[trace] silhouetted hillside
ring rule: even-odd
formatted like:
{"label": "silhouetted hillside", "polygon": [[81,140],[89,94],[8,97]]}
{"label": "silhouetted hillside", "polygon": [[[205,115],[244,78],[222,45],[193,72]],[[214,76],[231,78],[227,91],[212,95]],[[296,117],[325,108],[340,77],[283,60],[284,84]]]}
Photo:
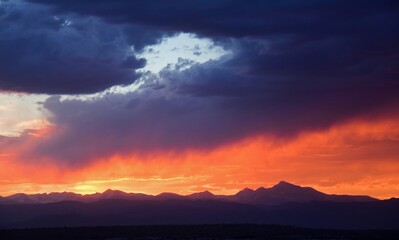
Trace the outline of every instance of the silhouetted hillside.
{"label": "silhouetted hillside", "polygon": [[215,195],[208,191],[198,193],[194,193],[186,196],[179,195],[174,193],[162,193],[156,196],[139,193],[127,193],[122,191],[109,189],[102,193],[98,193],[83,195],[69,192],[42,194],[30,194],[19,193],[6,197],[0,198],[0,204],[35,204],[50,203],[64,201],[71,201],[92,202],[107,199],[143,200],[190,199],[214,199],[256,205],[278,205],[295,202],[300,203],[316,201],[349,202],[365,202],[378,200],[367,196],[332,195],[325,194],[309,187],[302,187],[282,181],[271,188],[265,188],[261,187],[256,190],[246,188],[234,195]]}
{"label": "silhouetted hillside", "polygon": [[163,193],[155,196],[151,195],[124,192],[116,190],[108,190],[102,193],[83,195],[68,192],[44,194],[17,194],[7,197],[0,198],[0,228],[87,226],[135,225],[176,224],[244,224],[248,223],[265,224],[279,224],[315,228],[370,229],[370,228],[393,229],[399,228],[399,199],[379,200],[366,196],[329,195],[308,187],[301,187],[283,181],[271,188],[245,189],[234,195],[215,195],[207,191],[184,196],[173,193]]}

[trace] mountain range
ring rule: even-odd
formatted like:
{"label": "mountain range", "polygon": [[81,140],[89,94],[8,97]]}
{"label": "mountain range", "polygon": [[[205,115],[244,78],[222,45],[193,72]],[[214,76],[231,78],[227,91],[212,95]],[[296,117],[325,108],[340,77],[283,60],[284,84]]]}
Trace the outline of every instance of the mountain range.
{"label": "mountain range", "polygon": [[82,195],[71,192],[60,192],[36,194],[28,194],[20,193],[5,197],[0,197],[0,204],[38,204],[51,203],[65,201],[70,201],[91,202],[108,199],[131,200],[167,200],[165,199],[217,200],[228,201],[247,204],[258,205],[269,205],[274,206],[289,203],[298,202],[302,203],[316,201],[341,202],[368,202],[377,201],[377,199],[367,196],[337,195],[331,195],[320,192],[312,188],[298,186],[281,180],[278,184],[270,188],[265,188],[261,187],[255,190],[246,188],[233,195],[215,195],[208,191],[200,192],[184,196],[173,193],[162,193],[158,195],[150,195],[139,193],[127,193],[122,191],[109,189],[102,193],[98,193]]}
{"label": "mountain range", "polygon": [[172,193],[164,193],[157,195],[150,195],[124,192],[116,190],[108,190],[102,193],[83,195],[74,193],[24,194],[17,194],[6,197],[0,198],[0,228],[62,227],[69,226],[104,226],[127,225],[179,224],[241,224],[245,223],[295,225],[300,227],[323,228],[359,229],[399,229],[399,199],[380,200],[366,196],[334,195],[325,194],[309,187],[301,187],[283,181],[270,188],[245,189],[233,195],[215,195],[207,191],[184,196]]}

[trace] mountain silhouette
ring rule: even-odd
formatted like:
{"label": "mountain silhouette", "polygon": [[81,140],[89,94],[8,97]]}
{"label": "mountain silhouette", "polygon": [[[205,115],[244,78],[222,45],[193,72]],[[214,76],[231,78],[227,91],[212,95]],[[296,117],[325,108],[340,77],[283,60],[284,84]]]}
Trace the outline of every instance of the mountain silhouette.
{"label": "mountain silhouette", "polygon": [[301,227],[320,228],[365,229],[399,229],[399,199],[379,200],[366,196],[332,195],[326,194],[309,187],[302,187],[282,181],[271,188],[244,189],[233,195],[215,195],[208,191],[196,193],[184,196],[173,193],[163,193],[155,196],[138,193],[127,193],[116,190],[107,190],[102,193],[83,195],[67,192],[43,194],[26,194],[22,193],[0,198],[0,229],[15,228],[96,226],[171,224],[273,224],[292,225]]}
{"label": "mountain silhouette", "polygon": [[299,186],[283,181],[270,188],[265,188],[261,187],[255,190],[246,188],[233,195],[215,195],[208,191],[190,194],[185,196],[174,193],[162,193],[158,195],[150,195],[139,193],[127,193],[122,191],[109,189],[102,193],[98,193],[83,195],[69,192],[42,194],[26,194],[20,193],[5,197],[0,198],[0,204],[37,204],[50,203],[64,201],[73,201],[90,202],[108,199],[137,200],[145,200],[156,199],[160,200],[177,199],[215,199],[225,201],[257,205],[278,205],[295,202],[302,203],[316,201],[345,202],[363,202],[376,201],[378,200],[368,196],[334,195],[329,195],[318,191],[312,188]]}
{"label": "mountain silhouette", "polygon": [[376,201],[377,199],[372,198],[368,196],[361,196],[339,195],[329,195],[318,191],[312,188],[308,187],[303,187],[282,181],[276,185],[270,188],[265,188],[261,187],[255,190],[252,190],[247,188],[239,192],[232,197],[236,202],[247,203],[259,205],[279,205],[287,203],[296,202],[302,203],[316,201],[346,202],[353,202]]}
{"label": "mountain silhouette", "polygon": [[214,199],[215,197],[215,195],[208,191],[205,191],[201,192],[195,193],[188,195],[187,194],[187,198],[194,199]]}

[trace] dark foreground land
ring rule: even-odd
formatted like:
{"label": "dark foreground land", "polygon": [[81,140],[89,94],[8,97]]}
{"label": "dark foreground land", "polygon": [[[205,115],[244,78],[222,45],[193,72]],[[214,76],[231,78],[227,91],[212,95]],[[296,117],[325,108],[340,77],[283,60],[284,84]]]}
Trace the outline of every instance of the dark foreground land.
{"label": "dark foreground land", "polygon": [[0,240],[25,240],[30,239],[51,240],[55,239],[60,240],[101,240],[156,239],[277,239],[281,240],[288,239],[292,240],[301,239],[330,239],[339,239],[343,240],[350,239],[390,239],[395,240],[399,239],[399,230],[339,230],[307,229],[288,226],[268,225],[175,225],[153,226],[129,226],[107,227],[87,227],[65,228],[49,228],[27,229],[0,230]]}

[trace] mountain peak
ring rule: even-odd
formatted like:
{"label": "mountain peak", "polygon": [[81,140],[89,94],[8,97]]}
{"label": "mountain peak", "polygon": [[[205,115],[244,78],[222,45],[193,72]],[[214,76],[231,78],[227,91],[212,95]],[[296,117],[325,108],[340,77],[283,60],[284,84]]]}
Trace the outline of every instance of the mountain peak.
{"label": "mountain peak", "polygon": [[260,187],[256,189],[255,192],[259,192],[264,191],[267,189],[263,187]]}
{"label": "mountain peak", "polygon": [[102,193],[109,193],[116,192],[120,192],[120,190],[107,189],[107,190]]}
{"label": "mountain peak", "polygon": [[128,195],[128,194],[122,191],[118,190],[107,189],[107,190],[102,193],[102,197],[107,198],[118,198],[122,197],[126,195]]}
{"label": "mountain peak", "polygon": [[300,187],[297,185],[295,185],[291,183],[285,181],[281,181],[276,185],[273,187]]}
{"label": "mountain peak", "polygon": [[179,199],[184,198],[184,197],[178,194],[169,192],[164,192],[155,196],[160,199]]}
{"label": "mountain peak", "polygon": [[235,196],[240,197],[245,197],[251,195],[255,192],[253,189],[248,188],[244,188],[244,189],[236,193]]}
{"label": "mountain peak", "polygon": [[214,194],[208,191],[205,191],[201,192],[195,193],[188,195],[186,196],[193,199],[205,199],[214,197]]}
{"label": "mountain peak", "polygon": [[204,192],[193,193],[195,194],[205,196],[214,196],[214,194],[209,191],[202,191]]}

